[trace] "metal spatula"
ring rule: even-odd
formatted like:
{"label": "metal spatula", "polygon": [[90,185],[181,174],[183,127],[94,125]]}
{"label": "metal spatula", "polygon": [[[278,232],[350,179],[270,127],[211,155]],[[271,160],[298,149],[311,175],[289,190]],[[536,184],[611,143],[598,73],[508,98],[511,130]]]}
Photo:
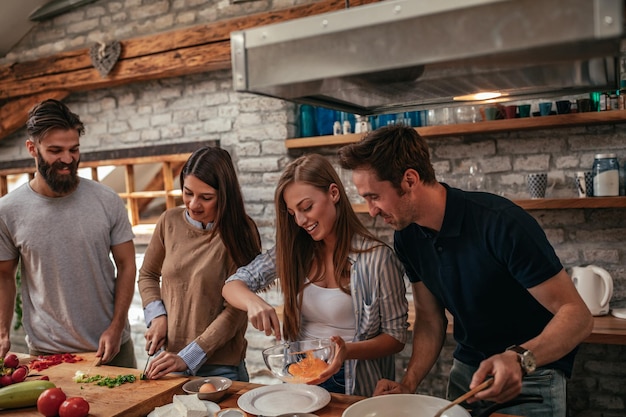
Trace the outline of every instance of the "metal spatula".
{"label": "metal spatula", "polygon": [[447,405],[439,410],[433,417],[442,417],[443,413],[454,406],[459,404],[469,398],[473,396],[477,393],[491,386],[493,382],[493,377],[487,379],[482,383],[469,391],[465,394],[462,395]]}

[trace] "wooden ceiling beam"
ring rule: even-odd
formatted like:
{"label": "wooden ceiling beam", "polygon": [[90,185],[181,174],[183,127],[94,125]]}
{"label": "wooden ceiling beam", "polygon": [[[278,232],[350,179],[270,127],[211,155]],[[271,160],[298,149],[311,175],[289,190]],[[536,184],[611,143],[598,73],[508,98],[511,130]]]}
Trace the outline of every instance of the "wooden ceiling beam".
{"label": "wooden ceiling beam", "polygon": [[61,100],[70,94],[68,90],[52,90],[47,92],[18,98],[7,103],[0,108],[0,140],[25,125],[28,116],[27,114],[28,110],[41,101],[50,98]]}
{"label": "wooden ceiling beam", "polygon": [[[33,61],[0,66],[0,99],[7,99],[55,89],[59,78],[66,81],[78,77],[68,88],[73,91],[102,88],[159,77],[159,70],[162,78],[197,73],[204,62],[204,71],[219,69],[230,68],[230,32],[342,9],[345,8],[345,0],[323,0],[316,3],[229,19],[203,25],[122,41],[122,49],[119,60],[111,73],[104,77],[92,66],[88,49],[65,52]],[[381,0],[350,0],[353,7]],[[146,78],[142,72],[146,65],[155,71]],[[144,64],[153,59],[157,64]],[[212,59],[211,54],[217,54]]]}
{"label": "wooden ceiling beam", "polygon": [[[104,78],[92,65],[88,49],[64,52],[32,61],[0,66],[0,117],[0,140],[22,127],[28,110],[39,101],[46,98],[63,98],[71,92],[107,88],[136,82],[187,75],[230,68],[230,32],[343,9],[345,8],[345,0],[322,0],[314,3],[224,20],[188,28],[121,41],[122,49],[119,59],[112,71]],[[350,0],[351,7],[377,2],[383,0]]]}

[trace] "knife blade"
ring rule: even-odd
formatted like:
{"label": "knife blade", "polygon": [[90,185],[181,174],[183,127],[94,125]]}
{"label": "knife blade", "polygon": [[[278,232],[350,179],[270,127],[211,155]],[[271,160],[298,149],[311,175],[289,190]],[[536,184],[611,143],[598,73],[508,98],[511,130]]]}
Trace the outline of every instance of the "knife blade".
{"label": "knife blade", "polygon": [[[146,361],[143,372],[141,373],[140,378],[142,380],[147,379],[145,375],[147,368],[151,358],[154,354],[154,353],[151,355],[149,354]],[[151,342],[148,346],[148,347],[147,351],[148,353],[151,346]]]}

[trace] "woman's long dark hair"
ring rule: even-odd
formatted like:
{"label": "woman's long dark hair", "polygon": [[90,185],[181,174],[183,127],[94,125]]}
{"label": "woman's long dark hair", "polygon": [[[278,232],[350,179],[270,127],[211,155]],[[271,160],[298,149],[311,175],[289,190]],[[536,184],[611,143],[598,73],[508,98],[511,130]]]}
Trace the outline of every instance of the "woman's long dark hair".
{"label": "woman's long dark hair", "polygon": [[249,264],[261,251],[261,242],[259,233],[255,223],[246,213],[239,183],[230,155],[227,151],[216,147],[204,147],[193,152],[185,164],[180,174],[181,190],[184,186],[184,180],[189,175],[193,175],[216,190],[218,194],[217,203],[217,211],[213,229],[214,236],[218,232],[235,263],[238,267]]}

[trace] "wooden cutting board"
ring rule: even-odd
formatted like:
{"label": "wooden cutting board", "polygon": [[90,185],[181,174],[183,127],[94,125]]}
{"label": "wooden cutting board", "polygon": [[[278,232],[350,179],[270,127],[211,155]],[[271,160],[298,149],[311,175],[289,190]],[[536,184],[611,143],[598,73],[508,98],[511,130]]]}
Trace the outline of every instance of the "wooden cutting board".
{"label": "wooden cutting board", "polygon": [[[84,360],[74,363],[63,363],[38,372],[34,370],[30,372],[48,376],[53,383],[64,391],[68,397],[80,396],[86,399],[90,405],[90,416],[97,417],[134,417],[145,416],[158,406],[171,403],[174,394],[183,394],[182,386],[188,379],[187,377],[170,375],[158,380],[143,381],[138,379],[143,370],[115,367],[103,365],[97,367],[93,366],[95,359],[95,353],[77,353]],[[75,374],[79,370],[92,376],[97,374],[107,377],[132,374],[138,378],[134,383],[127,383],[115,388],[99,386],[94,383],[77,383],[72,380]],[[9,416],[16,416],[42,417],[34,407],[20,409],[0,410],[0,417]],[[21,363],[28,364],[29,359],[22,358]],[[39,377],[30,377],[26,380],[36,379]]]}

